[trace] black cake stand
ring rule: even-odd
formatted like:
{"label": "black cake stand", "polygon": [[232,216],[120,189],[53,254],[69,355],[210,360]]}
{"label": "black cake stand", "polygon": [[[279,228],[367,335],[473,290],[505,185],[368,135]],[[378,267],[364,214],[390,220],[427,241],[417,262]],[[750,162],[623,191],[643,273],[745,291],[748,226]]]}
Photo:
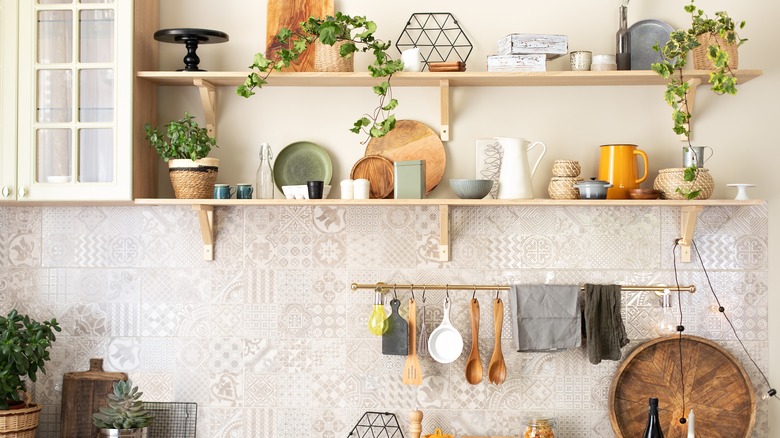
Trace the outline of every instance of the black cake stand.
{"label": "black cake stand", "polygon": [[185,66],[183,69],[179,69],[176,71],[206,71],[198,68],[200,60],[196,52],[199,44],[209,44],[222,43],[228,41],[229,37],[226,33],[219,31],[207,29],[189,28],[177,28],[173,29],[165,29],[159,30],[154,33],[155,40],[168,43],[175,43],[184,44],[187,50],[187,54],[183,59]]}

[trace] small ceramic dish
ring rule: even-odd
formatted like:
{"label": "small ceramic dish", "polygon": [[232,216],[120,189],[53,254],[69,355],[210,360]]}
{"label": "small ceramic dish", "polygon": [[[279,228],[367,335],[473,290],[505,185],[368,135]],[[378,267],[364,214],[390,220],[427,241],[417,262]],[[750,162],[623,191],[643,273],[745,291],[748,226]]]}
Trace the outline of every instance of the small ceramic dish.
{"label": "small ceramic dish", "polygon": [[[307,185],[287,185],[282,187],[282,191],[286,198],[287,199],[308,199],[308,189]],[[323,188],[323,199],[327,199],[332,186],[330,185],[325,185]]]}
{"label": "small ceramic dish", "polygon": [[493,186],[493,180],[487,179],[449,179],[450,186],[457,196],[462,199],[481,199],[488,195]]}
{"label": "small ceramic dish", "polygon": [[658,199],[660,196],[660,191],[652,189],[630,189],[628,192],[630,199],[647,200]]}

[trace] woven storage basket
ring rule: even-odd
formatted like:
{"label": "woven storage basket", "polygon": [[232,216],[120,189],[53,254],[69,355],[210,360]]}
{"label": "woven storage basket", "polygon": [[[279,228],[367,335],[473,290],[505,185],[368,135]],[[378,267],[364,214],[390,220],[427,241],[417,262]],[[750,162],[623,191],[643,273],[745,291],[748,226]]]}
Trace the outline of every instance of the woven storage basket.
{"label": "woven storage basket", "polygon": [[194,161],[186,159],[169,160],[169,174],[176,198],[179,199],[208,199],[213,197],[213,190],[217,177],[219,160],[215,158],[204,158],[199,160]]}
{"label": "woven storage basket", "polygon": [[555,160],[553,164],[552,171],[553,177],[578,177],[581,171],[581,167],[578,161],[572,160]]}
{"label": "woven storage basket", "polygon": [[685,168],[669,168],[665,169],[661,169],[653,184],[653,188],[659,191],[661,199],[680,200],[687,199],[684,195],[676,191],[678,187],[687,192],[699,190],[700,194],[694,199],[707,199],[712,195],[714,188],[714,181],[707,168],[698,168],[695,180],[691,182],[684,181],[684,174]]}
{"label": "woven storage basket", "polygon": [[709,45],[719,45],[728,55],[728,65],[733,70],[738,69],[738,46],[735,44],[729,44],[719,36],[708,33],[697,36],[697,41],[701,44],[692,51],[693,57],[694,69],[701,70],[714,70],[714,66],[707,55]]}
{"label": "woven storage basket", "polygon": [[7,410],[0,411],[0,437],[5,438],[35,438],[35,432],[39,422],[39,417],[42,406],[36,403],[28,402],[28,408]]}
{"label": "woven storage basket", "polygon": [[579,190],[573,187],[574,184],[582,180],[582,178],[574,177],[552,177],[548,186],[548,194],[551,199],[579,199]]}
{"label": "woven storage basket", "polygon": [[331,46],[322,43],[317,38],[314,48],[315,52],[314,65],[315,72],[354,72],[354,54],[348,57],[344,57],[340,56],[340,47],[350,41],[338,41]]}

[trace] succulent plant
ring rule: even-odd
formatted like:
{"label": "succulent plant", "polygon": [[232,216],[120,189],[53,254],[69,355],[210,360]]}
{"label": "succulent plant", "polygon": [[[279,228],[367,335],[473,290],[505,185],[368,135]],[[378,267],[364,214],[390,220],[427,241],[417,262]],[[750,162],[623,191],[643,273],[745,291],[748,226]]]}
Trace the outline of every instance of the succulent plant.
{"label": "succulent plant", "polygon": [[154,418],[148,411],[144,409],[143,403],[140,399],[143,393],[138,391],[137,386],[132,386],[132,382],[120,380],[113,384],[113,393],[108,394],[108,407],[100,409],[100,412],[93,414],[93,423],[97,428],[104,429],[128,429],[143,428],[149,426],[152,422]]}

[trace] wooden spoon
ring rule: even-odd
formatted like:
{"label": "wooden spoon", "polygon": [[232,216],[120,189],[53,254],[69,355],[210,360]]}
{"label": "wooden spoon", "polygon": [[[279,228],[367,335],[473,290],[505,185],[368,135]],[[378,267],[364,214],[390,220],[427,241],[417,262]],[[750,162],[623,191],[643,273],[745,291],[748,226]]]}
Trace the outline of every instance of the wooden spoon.
{"label": "wooden spoon", "polygon": [[403,384],[412,385],[421,385],[422,381],[421,368],[419,360],[417,356],[416,349],[417,345],[416,340],[416,305],[415,301],[412,297],[409,301],[408,311],[409,313],[409,352],[404,367],[402,380]]}
{"label": "wooden spoon", "polygon": [[494,329],[495,335],[494,348],[488,369],[488,373],[489,381],[494,384],[499,385],[505,381],[506,375],[506,366],[502,352],[501,346],[501,342],[503,318],[503,304],[500,298],[496,298],[494,306]]}
{"label": "wooden spoon", "polygon": [[466,379],[470,384],[475,385],[479,383],[483,380],[483,367],[479,353],[479,340],[478,336],[479,332],[479,322],[480,318],[479,305],[477,298],[471,299],[470,309],[471,329],[472,337],[471,350],[467,362],[465,371]]}

